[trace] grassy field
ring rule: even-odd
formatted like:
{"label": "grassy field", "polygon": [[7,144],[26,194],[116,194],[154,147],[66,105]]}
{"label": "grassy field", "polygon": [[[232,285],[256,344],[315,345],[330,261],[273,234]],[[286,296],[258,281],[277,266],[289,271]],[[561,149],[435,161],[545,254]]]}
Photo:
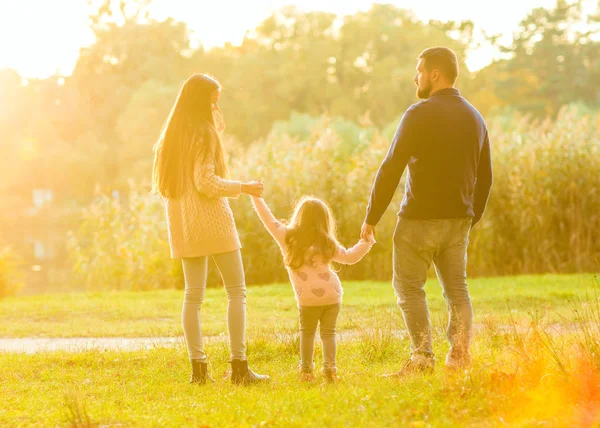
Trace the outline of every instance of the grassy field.
{"label": "grassy field", "polygon": [[[177,336],[182,334],[180,318],[183,292],[179,290],[146,292],[116,292],[53,294],[0,299],[0,337],[136,337]],[[469,282],[475,313],[475,323],[506,323],[509,314],[518,322],[527,322],[534,317],[549,323],[562,322],[571,315],[574,304],[592,291],[593,274],[485,278],[475,278]],[[346,282],[344,302],[338,325],[341,330],[356,330],[364,326],[373,327],[382,325],[403,328],[403,321],[390,283],[376,282]],[[249,330],[273,331],[278,329],[284,331],[297,329],[297,309],[290,284],[275,285],[249,288],[247,302]],[[225,332],[226,297],[223,288],[208,288],[201,315],[205,335],[217,335]],[[431,278],[426,286],[433,322],[440,325],[445,324],[445,304],[438,281]]]}
{"label": "grassy field", "polygon": [[[380,374],[397,370],[408,355],[408,340],[399,340],[394,332],[403,325],[388,283],[348,283],[341,319],[341,329],[358,331],[355,337],[341,340],[338,349],[339,384],[331,385],[308,384],[297,381],[298,340],[294,302],[288,285],[253,287],[249,293],[249,317],[248,352],[252,367],[273,377],[271,384],[238,388],[221,379],[229,358],[226,341],[211,341],[206,346],[216,383],[202,387],[188,384],[189,369],[184,346],[130,352],[88,351],[79,353],[51,352],[31,355],[3,353],[0,359],[0,426],[278,426],[516,426],[600,426],[600,302],[597,297],[598,285],[591,275],[479,279],[470,281],[478,326],[472,346],[473,364],[469,370],[453,373],[443,370],[443,357],[448,348],[444,335],[443,300],[434,280],[428,287],[434,321],[434,348],[439,361],[435,374],[392,381],[380,378]],[[180,334],[179,315],[182,293],[166,291],[147,293],[114,293],[54,295],[10,299],[0,302],[1,331],[5,337],[44,336],[143,336],[151,334]],[[223,290],[209,290],[204,312],[206,330],[213,334],[224,331],[225,298]],[[317,344],[316,364],[320,364],[320,348]]]}

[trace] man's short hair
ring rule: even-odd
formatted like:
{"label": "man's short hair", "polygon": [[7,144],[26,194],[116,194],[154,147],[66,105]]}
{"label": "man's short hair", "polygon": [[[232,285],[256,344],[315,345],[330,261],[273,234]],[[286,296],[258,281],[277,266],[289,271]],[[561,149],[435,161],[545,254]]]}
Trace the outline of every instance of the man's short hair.
{"label": "man's short hair", "polygon": [[428,71],[435,69],[439,70],[440,73],[444,75],[449,82],[454,85],[457,79],[459,72],[458,61],[455,53],[451,49],[443,47],[432,47],[427,49],[426,49],[419,55],[418,59],[424,59],[424,68]]}

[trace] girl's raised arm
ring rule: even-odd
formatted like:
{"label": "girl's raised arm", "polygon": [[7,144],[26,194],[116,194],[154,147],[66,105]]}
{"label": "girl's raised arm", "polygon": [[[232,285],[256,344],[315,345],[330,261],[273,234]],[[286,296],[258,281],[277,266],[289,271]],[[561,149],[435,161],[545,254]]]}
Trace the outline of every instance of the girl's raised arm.
{"label": "girl's raised arm", "polygon": [[252,197],[252,202],[255,210],[266,229],[281,246],[284,245],[286,229],[285,225],[283,224],[275,218],[263,198],[256,197]]}

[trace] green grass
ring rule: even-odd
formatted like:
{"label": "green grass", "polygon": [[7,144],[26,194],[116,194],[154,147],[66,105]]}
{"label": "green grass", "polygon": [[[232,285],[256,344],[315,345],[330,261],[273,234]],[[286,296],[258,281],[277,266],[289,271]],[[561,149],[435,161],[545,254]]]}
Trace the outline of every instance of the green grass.
{"label": "green grass", "polygon": [[[180,289],[148,292],[110,292],[54,294],[0,299],[0,333],[2,337],[134,337],[175,336],[182,334],[180,318],[183,293]],[[533,313],[549,322],[557,322],[570,313],[574,299],[581,297],[590,289],[593,274],[557,275],[486,278],[470,279],[469,284],[475,312],[475,323],[497,322],[505,318],[509,308],[516,321],[529,320]],[[341,330],[355,330],[365,326],[388,324],[402,328],[403,321],[390,283],[374,282],[348,282],[344,284],[345,291],[343,307],[338,325]],[[285,330],[295,329],[297,325],[297,311],[291,287],[287,283],[278,285],[249,287],[247,301],[248,323],[251,328],[269,330],[275,327]],[[207,335],[217,335],[225,332],[226,297],[223,288],[208,288],[202,310],[203,331]],[[433,323],[443,324],[445,319],[445,304],[438,281],[431,278],[426,287]]]}
{"label": "green grass", "polygon": [[[340,362],[347,370],[338,386],[328,386],[299,384],[294,368],[296,358],[289,354],[268,363],[255,359],[254,367],[273,376],[271,384],[239,388],[219,378],[215,384],[202,387],[187,384],[187,366],[183,351],[156,350],[151,352],[119,353],[52,354],[41,357],[14,355],[3,358],[0,367],[3,373],[0,388],[5,406],[0,411],[0,425],[29,424],[53,425],[87,421],[104,425],[117,424],[144,426],[176,426],[204,424],[212,426],[258,426],[265,421],[268,426],[326,426],[335,425],[384,426],[429,418],[444,424],[458,423],[467,415],[483,422],[489,415],[487,400],[482,391],[460,404],[456,412],[444,412],[445,404],[429,402],[428,398],[445,395],[445,401],[459,396],[462,390],[446,391],[447,382],[442,375],[430,377],[426,382],[416,378],[400,383],[380,379],[377,375],[386,369],[398,368],[381,363],[362,364],[359,358],[341,357]],[[225,368],[220,359],[213,369],[215,375]],[[70,414],[70,408],[79,408],[81,416]],[[12,367],[22,367],[16,373]]]}
{"label": "green grass", "polygon": [[[184,348],[129,352],[46,353],[37,355],[7,354],[0,359],[0,394],[3,404],[0,410],[0,426],[243,426],[247,427],[272,426],[284,427],[307,426],[483,426],[559,426],[578,425],[589,412],[600,424],[600,396],[588,397],[576,364],[571,366],[568,356],[564,360],[570,371],[564,374],[554,366],[548,356],[535,357],[544,346],[532,345],[519,356],[518,340],[510,334],[478,335],[473,346],[474,364],[471,370],[453,374],[438,368],[435,374],[392,381],[381,378],[382,373],[398,370],[408,351],[405,341],[389,340],[388,331],[377,338],[367,336],[338,344],[338,365],[341,381],[336,385],[323,385],[319,375],[317,384],[299,383],[296,367],[298,359],[296,341],[275,342],[265,335],[256,338],[249,346],[249,359],[256,372],[270,374],[273,380],[267,385],[237,387],[222,379],[221,374],[227,369],[228,351],[224,343],[216,342],[206,346],[216,383],[202,386],[188,384],[189,368]],[[440,334],[435,336],[436,354],[442,356],[448,347]],[[321,360],[317,344],[317,364]]]}
{"label": "green grass", "polygon": [[[433,340],[439,366],[433,375],[410,377],[394,381],[381,378],[380,374],[397,370],[409,353],[409,340],[396,338],[395,330],[404,326],[388,283],[347,283],[341,328],[358,330],[357,336],[338,342],[338,368],[341,379],[337,385],[313,384],[302,384],[297,377],[298,339],[294,301],[288,286],[281,285],[250,288],[249,297],[248,359],[255,371],[273,376],[269,384],[239,388],[220,378],[228,366],[229,354],[226,341],[208,341],[205,347],[216,383],[202,386],[188,384],[190,370],[184,345],[140,351],[43,352],[35,355],[3,353],[0,359],[0,426],[212,426],[274,427],[327,426],[484,426],[600,426],[600,302],[597,298],[598,284],[590,275],[480,279],[470,281],[479,325],[472,344],[473,366],[468,370],[452,374],[443,369],[443,357],[449,346],[444,336],[444,303],[434,281],[427,284],[434,321]],[[13,337],[34,335],[38,330],[45,336],[88,336],[178,334],[181,290],[146,293],[110,293],[51,295],[8,299],[0,302],[1,328]],[[208,294],[203,316],[210,333],[224,331],[225,296],[223,290],[211,289]],[[546,326],[555,322],[574,328],[557,333]],[[321,364],[321,347],[317,340],[314,363]]]}

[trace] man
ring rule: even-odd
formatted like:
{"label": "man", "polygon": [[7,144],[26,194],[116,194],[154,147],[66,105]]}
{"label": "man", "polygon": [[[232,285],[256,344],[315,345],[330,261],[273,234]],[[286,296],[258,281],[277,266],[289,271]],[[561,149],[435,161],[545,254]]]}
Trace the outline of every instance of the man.
{"label": "man", "polygon": [[449,318],[447,336],[451,346],[446,358],[446,367],[461,368],[470,363],[469,344],[471,336],[473,313],[466,281],[467,248],[470,230],[482,217],[491,187],[492,173],[489,138],[485,122],[477,110],[463,98],[454,86],[458,75],[457,57],[449,48],[435,47],[424,50],[419,56],[414,81],[417,86],[417,96],[422,100],[408,109],[402,118],[388,153],[380,167],[375,179],[360,236],[366,238],[371,234],[390,203],[406,165],[408,170],[405,192],[393,238],[393,285],[411,340],[411,358],[400,371],[389,376],[401,376],[408,373],[434,371],[435,361],[432,346],[429,312],[424,289],[428,270],[432,260],[448,306]]}

